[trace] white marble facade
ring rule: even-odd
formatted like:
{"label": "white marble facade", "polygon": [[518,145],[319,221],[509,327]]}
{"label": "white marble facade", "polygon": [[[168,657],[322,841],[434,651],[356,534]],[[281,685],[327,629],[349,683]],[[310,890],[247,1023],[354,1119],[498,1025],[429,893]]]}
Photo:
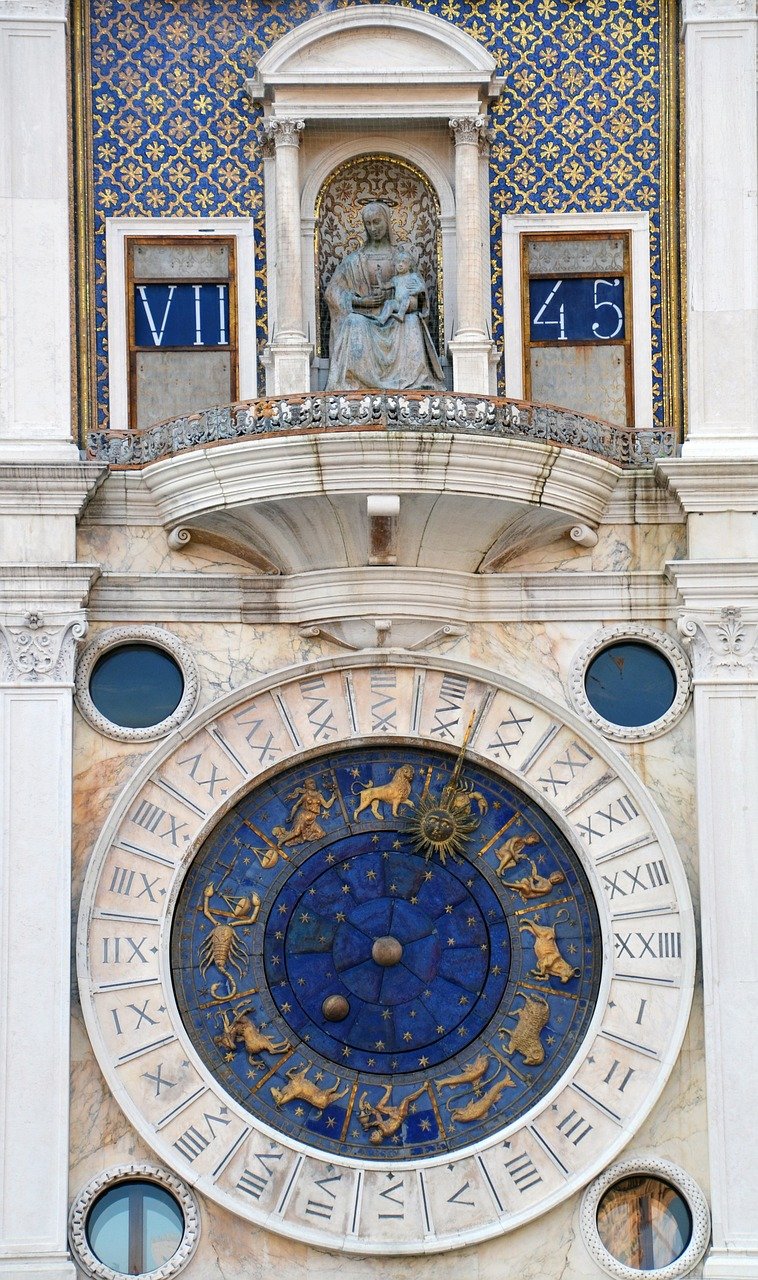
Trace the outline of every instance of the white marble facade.
{"label": "white marble facade", "polygon": [[[94,901],[93,851],[105,849],[104,824],[172,751],[172,742],[115,741],[79,715],[72,704],[76,645],[115,627],[167,627],[190,652],[199,672],[197,724],[223,714],[252,684],[285,682],[305,664],[361,671],[373,646],[381,663],[473,671],[484,684],[521,690],[577,728],[568,685],[575,656],[603,629],[633,622],[666,632],[690,653],[694,694],[680,718],[646,741],[610,742],[585,729],[607,763],[645,797],[683,866],[680,905],[692,898],[698,950],[692,1005],[680,1003],[668,1022],[670,1052],[649,1095],[564,1194],[506,1234],[448,1235],[443,1253],[386,1256],[387,1239],[368,1227],[361,1251],[266,1228],[199,1186],[200,1238],[185,1275],[216,1280],[324,1280],[337,1274],[348,1280],[588,1280],[605,1274],[585,1248],[580,1229],[581,1184],[612,1158],[670,1159],[697,1182],[710,1202],[714,1229],[710,1250],[689,1274],[714,1280],[758,1278],[758,1161],[751,1138],[756,1112],[755,780],[758,733],[758,426],[755,415],[756,315],[755,0],[688,0],[684,10],[687,112],[690,433],[681,457],[617,480],[564,465],[574,499],[583,483],[580,534],[573,536],[570,504],[511,542],[495,573],[475,574],[464,539],[425,559],[419,535],[398,536],[396,562],[367,567],[363,549],[378,472],[358,483],[342,514],[362,530],[354,553],[335,565],[326,533],[315,565],[293,547],[285,572],[262,572],[239,543],[165,536],[201,503],[206,461],[158,467],[149,478],[81,463],[71,439],[64,7],[51,0],[0,0],[2,288],[0,300],[0,1062],[0,1276],[12,1280],[75,1280],[66,1234],[69,1204],[89,1180],[117,1166],[157,1162],[165,1152],[118,1082],[70,975],[70,932],[88,876],[85,916]],[[300,387],[308,359],[305,320],[286,277],[284,251],[300,241],[302,222],[284,226],[281,199],[270,214],[281,257],[268,300],[288,318],[270,366],[273,390]],[[480,274],[460,266],[478,236],[458,243],[458,269],[445,286],[462,292],[456,368],[482,392],[488,390],[491,351],[481,322]],[[467,195],[467,216],[481,229],[479,154],[460,123],[452,177]],[[272,58],[277,116],[317,118],[306,86],[294,89]],[[480,65],[475,88],[442,105],[449,116],[475,117],[493,69]],[[400,511],[423,526],[424,493],[445,487],[428,468]],[[459,476],[449,519],[466,519],[466,488]],[[415,87],[404,105],[422,121],[430,108]],[[292,139],[288,157],[275,159],[277,183],[292,180]],[[315,175],[325,158],[304,141],[302,155]],[[461,48],[447,50],[440,72],[460,68]],[[486,513],[480,490],[471,485],[469,512]],[[46,162],[29,157],[29,120]],[[177,728],[177,743],[198,728],[188,720]],[[308,272],[301,253],[286,264]],[[445,251],[456,249],[451,220]],[[378,89],[363,95],[365,116]]]}

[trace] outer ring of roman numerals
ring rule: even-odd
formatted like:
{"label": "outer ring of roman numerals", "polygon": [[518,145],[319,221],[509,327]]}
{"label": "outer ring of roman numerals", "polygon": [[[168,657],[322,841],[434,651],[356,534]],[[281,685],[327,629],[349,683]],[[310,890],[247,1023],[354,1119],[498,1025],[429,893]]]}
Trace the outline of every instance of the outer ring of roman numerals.
{"label": "outer ring of roman numerals", "polygon": [[[233,1212],[285,1235],[358,1254],[432,1251],[496,1236],[540,1214],[594,1177],[630,1139],[664,1086],[686,1030],[694,973],[694,926],[684,870],[662,818],[629,767],[579,719],[522,686],[499,684],[491,671],[419,657],[404,661],[369,654],[290,670],[230,695],[199,715],[145,762],[110,815],[94,852],[83,894],[78,943],[79,973],[85,1019],[100,1066],[129,1120],[168,1166]],[[184,869],[216,820],[258,780],[309,752],[323,753],[344,744],[405,739],[457,747],[474,713],[470,750],[533,795],[570,836],[590,875],[609,948],[603,998],[585,1042],[558,1084],[517,1127],[464,1150],[416,1165],[406,1161],[364,1167],[260,1130],[203,1067],[181,1025],[170,986],[167,950],[171,910]]]}

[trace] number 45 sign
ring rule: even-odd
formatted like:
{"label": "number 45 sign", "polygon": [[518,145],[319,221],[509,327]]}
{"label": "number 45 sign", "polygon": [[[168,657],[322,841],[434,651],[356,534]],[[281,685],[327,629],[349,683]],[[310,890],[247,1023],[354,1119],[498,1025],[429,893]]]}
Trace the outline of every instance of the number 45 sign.
{"label": "number 45 sign", "polygon": [[625,302],[623,277],[599,278],[585,277],[541,278],[529,280],[530,339],[532,343],[624,341],[625,337]]}

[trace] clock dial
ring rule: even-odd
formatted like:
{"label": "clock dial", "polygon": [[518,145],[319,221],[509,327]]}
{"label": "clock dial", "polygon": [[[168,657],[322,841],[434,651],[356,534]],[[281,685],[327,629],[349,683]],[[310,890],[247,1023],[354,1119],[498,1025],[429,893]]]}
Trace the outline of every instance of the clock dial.
{"label": "clock dial", "polygon": [[[587,1031],[599,987],[602,953],[598,915],[584,870],[565,837],[531,799],[490,770],[437,749],[382,744],[366,749],[342,750],[283,771],[249,794],[208,838],[190,867],[174,916],[172,963],[177,1002],[187,1031],[210,1072],[248,1112],[273,1128],[331,1154],[367,1159],[416,1158],[464,1148],[513,1122],[551,1088]],[[457,817],[465,819],[455,852],[446,848]],[[392,803],[394,778],[403,779],[402,802]],[[434,815],[426,843],[418,814]]]}
{"label": "clock dial", "polygon": [[234,1213],[298,1240],[359,1253],[403,1254],[455,1247],[503,1232],[542,1213],[590,1180],[627,1144],[660,1092],[676,1059],[691,1001],[695,951],[692,915],[683,868],[659,812],[622,758],[575,717],[520,686],[499,684],[491,672],[426,658],[366,655],[281,673],[219,702],[163,743],[142,764],[105,823],[83,891],[78,948],[81,1003],[98,1062],[132,1125],[171,1169]]}

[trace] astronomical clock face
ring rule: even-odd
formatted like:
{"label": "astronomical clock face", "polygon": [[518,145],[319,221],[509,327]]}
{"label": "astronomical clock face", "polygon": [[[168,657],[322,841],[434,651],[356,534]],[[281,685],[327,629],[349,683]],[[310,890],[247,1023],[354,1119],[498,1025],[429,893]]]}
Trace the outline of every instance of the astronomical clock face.
{"label": "astronomical clock face", "polygon": [[98,1057],[128,1115],[169,1165],[236,1212],[297,1238],[364,1252],[411,1252],[484,1238],[532,1217],[587,1181],[627,1141],[664,1084],[686,1023],[694,957],[690,908],[677,853],[634,781],[581,733],[522,692],[499,690],[477,672],[353,663],[312,670],[205,715],[194,736],[153,755],[103,833],[82,908],[80,960],[85,1013]]}

